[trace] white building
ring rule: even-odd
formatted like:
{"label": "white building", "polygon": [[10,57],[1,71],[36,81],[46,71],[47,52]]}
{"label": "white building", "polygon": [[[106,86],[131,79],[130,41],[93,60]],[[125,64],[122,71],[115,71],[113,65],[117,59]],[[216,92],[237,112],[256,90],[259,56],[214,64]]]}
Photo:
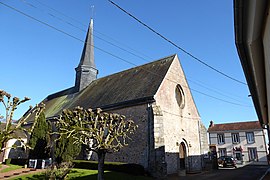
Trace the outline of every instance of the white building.
{"label": "white building", "polygon": [[269,127],[270,123],[269,119],[270,109],[269,107],[270,103],[270,18],[269,14],[270,10],[269,1],[265,0],[234,0],[234,17],[235,37],[235,41],[240,60],[244,71],[249,88],[260,123],[264,127],[269,131]]}
{"label": "white building", "polygon": [[268,151],[267,153],[266,136],[267,138],[266,130],[262,128],[259,121],[241,122],[221,124],[215,124],[211,121],[208,129],[209,137],[209,142],[210,146],[216,146],[217,155],[218,157],[223,156],[232,156],[236,158],[238,163],[247,163],[249,162],[253,164],[268,164],[267,157]]}
{"label": "white building", "polygon": [[[8,140],[5,144],[5,146],[3,150],[0,154],[0,163],[5,162],[5,160],[9,158],[14,159],[26,159],[28,156],[24,148],[22,148],[22,142],[27,142],[27,134],[20,130],[18,130],[14,132],[13,138]],[[7,123],[1,123],[0,128],[0,130],[3,130],[5,128],[6,124]],[[11,148],[15,146],[18,148]],[[14,124],[11,125],[14,126]]]}

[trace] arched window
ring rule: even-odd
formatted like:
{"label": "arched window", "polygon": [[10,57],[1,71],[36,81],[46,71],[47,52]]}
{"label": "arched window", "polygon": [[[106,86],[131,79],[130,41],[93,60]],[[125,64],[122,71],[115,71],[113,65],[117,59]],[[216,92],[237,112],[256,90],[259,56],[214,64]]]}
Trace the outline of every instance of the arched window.
{"label": "arched window", "polygon": [[185,104],[185,99],[184,92],[181,86],[178,84],[176,87],[175,92],[175,96],[178,104],[180,108],[184,108]]}

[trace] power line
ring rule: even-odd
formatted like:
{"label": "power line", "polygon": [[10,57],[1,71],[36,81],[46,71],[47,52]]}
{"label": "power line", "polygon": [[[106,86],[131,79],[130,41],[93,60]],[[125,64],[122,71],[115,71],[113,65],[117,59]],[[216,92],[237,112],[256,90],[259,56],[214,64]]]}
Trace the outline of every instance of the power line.
{"label": "power line", "polygon": [[[113,43],[100,37],[96,35],[93,36],[119,49],[132,55],[145,61],[146,62],[150,62],[150,61],[141,56],[142,55],[144,56],[147,56],[143,54],[126,45],[123,45],[133,51],[132,52]],[[80,28],[76,26],[70,22],[66,21],[61,18],[57,17],[57,16],[47,12],[30,3],[25,0],[21,0],[21,1],[29,6],[39,10],[58,20],[67,24],[80,30],[80,31],[87,32],[87,31]],[[185,77],[188,81],[206,89],[211,91],[215,93],[231,99],[233,100],[240,101],[225,94],[220,92],[222,90],[215,90],[212,88],[207,87],[209,86],[203,85],[200,83],[194,81],[196,80],[193,80],[187,77]],[[87,25],[59,11],[45,4],[38,1],[38,0],[34,0],[40,3],[42,5],[54,11],[59,14],[63,15],[63,16],[72,20],[78,22],[82,25],[86,27],[87,27]],[[121,44],[120,42],[96,30],[94,30],[95,32]],[[135,51],[137,54],[134,53]],[[141,55],[138,55],[139,54],[142,54]],[[149,56],[148,58],[150,58]],[[153,59],[152,57],[151,59]]]}
{"label": "power line", "polygon": [[[19,0],[22,2],[31,7],[39,10],[44,13],[45,13],[50,16],[73,27],[79,29],[81,31],[86,32],[88,31],[84,30],[77,26],[54,15],[48,12],[41,9],[36,6],[25,0]],[[136,54],[121,47],[116,45],[115,44],[104,39],[98,36],[94,35],[94,36],[103,41],[124,51],[129,53],[141,59],[145,59],[144,57],[137,55]],[[34,0],[40,3],[42,5],[64,16],[74,21],[79,22],[80,22],[80,24],[86,27],[87,27],[87,25],[82,23],[79,21],[69,16],[68,16],[61,12],[37,0]],[[111,39],[115,41],[118,41],[98,31],[94,30],[96,32]],[[127,46],[128,45],[124,45],[133,51],[138,53],[141,54],[132,48]],[[120,43],[119,41],[118,43]],[[145,54],[144,56],[146,56]],[[148,60],[147,62],[149,62]]]}
{"label": "power line", "polygon": [[55,9],[37,0],[33,0],[44,6],[62,15],[63,16],[68,18],[74,21],[75,22],[76,22],[81,25],[86,26],[88,25],[86,25],[80,21],[78,21],[78,20],[63,13],[62,12]]}
{"label": "power line", "polygon": [[[74,39],[83,43],[85,43],[86,42],[68,33],[53,26],[36,18],[25,13],[15,8],[4,3],[0,1],[0,5],[1,4],[12,10],[13,10],[27,17],[40,23],[53,29],[70,37]],[[188,86],[182,85],[182,87],[184,87],[188,89],[198,93],[214,99],[227,103],[240,106],[246,107],[250,107],[251,106],[244,105],[242,104],[229,101],[207,94],[197,90],[189,88]],[[96,46],[92,46],[95,48],[109,55],[118,59],[134,66],[137,66],[137,64],[136,64],[118,56],[103,49]],[[148,72],[157,76],[161,76],[157,73],[153,72],[143,68],[142,69]],[[163,78],[174,83],[179,84],[179,83],[175,81],[168,78]]]}
{"label": "power line", "polygon": [[144,59],[146,59],[141,56],[143,56],[150,59],[154,59],[153,58],[141,52],[140,52],[133,48],[129,46],[128,45],[121,42],[107,35],[105,35],[105,34],[100,32],[96,30],[93,31],[96,32],[114,41],[119,44],[124,46],[136,53],[142,55],[140,56]]}
{"label": "power line", "polygon": [[190,117],[184,116],[174,113],[164,110],[161,110],[162,112],[172,115],[187,119],[192,119],[199,120],[202,118],[198,116],[199,117]]}
{"label": "power line", "polygon": [[[81,31],[85,32],[85,30],[61,18],[56,16],[55,15],[44,10],[39,8],[31,3],[25,0],[20,0],[20,1],[29,6],[33,8],[37,9],[42,12],[56,19],[69,25],[70,26],[71,26]],[[63,13],[62,13],[59,11],[55,10],[55,9],[48,6],[47,5],[36,0],[34,0],[46,7],[60,14],[62,14],[62,15],[78,22],[78,21],[73,18],[68,16]]]}
{"label": "power line", "polygon": [[152,28],[145,23],[140,20],[130,13],[112,1],[110,0],[108,0],[108,1],[122,11],[129,16],[134,19],[148,29],[172,45],[186,54],[194,59],[198,62],[211,69],[217,73],[218,73],[225,77],[241,84],[247,85],[246,83],[239,80],[227,74],[208,64],[201,59],[197,57],[183,48],[178,45],[169,39],[167,38],[163,35]]}

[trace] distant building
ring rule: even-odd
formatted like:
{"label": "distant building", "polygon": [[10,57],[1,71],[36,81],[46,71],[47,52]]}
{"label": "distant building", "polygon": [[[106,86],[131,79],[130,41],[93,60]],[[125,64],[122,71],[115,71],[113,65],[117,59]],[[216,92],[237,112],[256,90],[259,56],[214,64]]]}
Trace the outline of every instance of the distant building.
{"label": "distant building", "polygon": [[[76,77],[75,86],[59,92],[50,95],[42,101],[46,104],[45,112],[46,118],[49,119],[59,115],[63,109],[71,109],[77,106],[88,108],[100,108],[105,111],[122,114],[134,120],[139,127],[128,146],[115,153],[106,155],[106,161],[115,161],[140,164],[155,177],[162,177],[172,173],[191,171],[198,171],[202,170],[202,163],[201,154],[207,152],[207,144],[206,129],[202,123],[180,63],[177,55],[173,55],[139,66],[117,73],[101,78],[97,78],[98,71],[95,66],[94,55],[93,32],[93,20],[91,20],[80,62],[76,70]],[[96,158],[94,152],[89,158],[95,160]]]}
{"label": "distant building", "polygon": [[[6,162],[4,161],[9,158],[14,159],[27,159],[28,155],[25,148],[22,148],[22,140],[25,144],[27,141],[27,135],[24,131],[20,130],[18,130],[14,132],[14,138],[11,139],[6,142],[5,145],[4,149],[0,154],[0,163],[2,162]],[[2,130],[5,128],[6,124],[7,123],[1,123],[0,126],[0,130]],[[12,148],[13,146],[17,146],[17,148]],[[15,124],[12,124],[12,126],[15,126]]]}
{"label": "distant building", "polygon": [[268,152],[266,142],[266,130],[261,128],[259,121],[241,122],[221,124],[215,124],[211,121],[210,125],[208,129],[209,137],[209,142],[210,146],[216,146],[216,149],[218,157],[223,156],[232,156],[236,158],[238,163],[245,163],[249,162],[253,164],[268,164],[267,157]]}

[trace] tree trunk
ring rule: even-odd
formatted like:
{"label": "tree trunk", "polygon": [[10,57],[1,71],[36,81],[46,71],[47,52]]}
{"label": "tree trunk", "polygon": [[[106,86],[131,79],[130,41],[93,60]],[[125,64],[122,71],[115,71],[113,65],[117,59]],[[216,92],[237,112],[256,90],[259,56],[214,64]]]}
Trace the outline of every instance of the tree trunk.
{"label": "tree trunk", "polygon": [[98,153],[98,180],[104,180],[104,166],[105,156],[106,152],[103,150],[98,150],[97,155]]}

